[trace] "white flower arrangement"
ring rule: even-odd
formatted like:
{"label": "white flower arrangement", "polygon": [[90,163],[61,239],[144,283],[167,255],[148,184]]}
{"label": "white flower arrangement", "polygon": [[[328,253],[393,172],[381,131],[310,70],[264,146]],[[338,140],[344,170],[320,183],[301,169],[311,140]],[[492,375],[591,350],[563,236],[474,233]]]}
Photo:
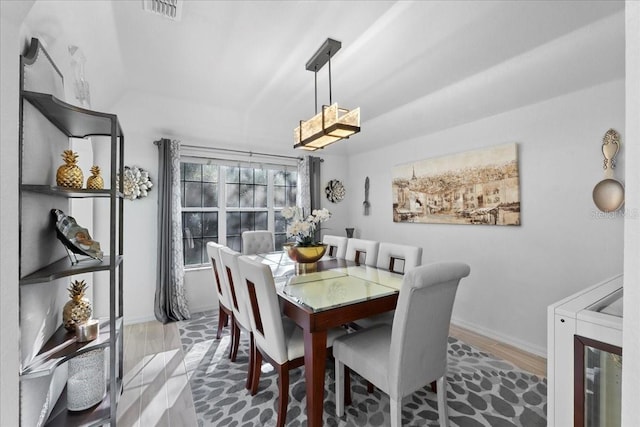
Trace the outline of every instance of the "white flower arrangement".
{"label": "white flower arrangement", "polygon": [[281,215],[290,222],[287,228],[286,233],[289,238],[294,237],[299,246],[310,246],[314,245],[314,234],[319,223],[327,221],[331,217],[331,213],[325,208],[318,210],[313,210],[310,216],[305,217],[303,211],[299,206],[282,208]]}

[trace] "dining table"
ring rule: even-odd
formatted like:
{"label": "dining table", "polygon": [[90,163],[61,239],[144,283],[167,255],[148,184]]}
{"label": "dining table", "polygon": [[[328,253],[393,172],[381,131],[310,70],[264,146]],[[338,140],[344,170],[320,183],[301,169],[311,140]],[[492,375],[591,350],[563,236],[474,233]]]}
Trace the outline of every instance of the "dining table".
{"label": "dining table", "polygon": [[327,331],[331,328],[347,325],[357,320],[392,310],[396,307],[399,291],[403,278],[402,274],[346,260],[326,256],[317,262],[315,271],[304,274],[296,274],[296,265],[285,252],[269,252],[250,256],[255,260],[268,265],[272,271],[277,292],[281,302],[283,313],[294,321],[303,330],[304,340],[304,358],[307,406],[307,426],[312,427],[319,427],[323,425],[323,418],[325,375],[327,352]]}

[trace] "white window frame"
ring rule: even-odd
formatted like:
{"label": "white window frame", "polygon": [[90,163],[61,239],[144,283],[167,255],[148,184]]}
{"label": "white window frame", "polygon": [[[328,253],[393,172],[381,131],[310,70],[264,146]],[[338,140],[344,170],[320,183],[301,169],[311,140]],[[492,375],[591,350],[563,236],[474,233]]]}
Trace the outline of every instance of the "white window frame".
{"label": "white window frame", "polygon": [[[223,158],[216,156],[205,156],[200,153],[186,153],[184,149],[179,160],[183,163],[218,164],[218,207],[181,207],[181,215],[185,212],[218,212],[218,243],[227,246],[227,213],[234,212],[267,212],[267,229],[275,234],[275,215],[279,213],[284,206],[280,207],[274,206],[274,171],[283,170],[298,171],[297,164],[288,159],[282,159],[282,163],[269,158],[268,162],[258,161],[252,157],[249,162],[245,157],[231,156]],[[240,167],[258,169],[262,167],[267,169],[267,207],[226,207],[226,177],[223,166],[232,167]],[[207,267],[207,263],[201,264],[191,264],[185,265],[185,270],[193,270]]]}

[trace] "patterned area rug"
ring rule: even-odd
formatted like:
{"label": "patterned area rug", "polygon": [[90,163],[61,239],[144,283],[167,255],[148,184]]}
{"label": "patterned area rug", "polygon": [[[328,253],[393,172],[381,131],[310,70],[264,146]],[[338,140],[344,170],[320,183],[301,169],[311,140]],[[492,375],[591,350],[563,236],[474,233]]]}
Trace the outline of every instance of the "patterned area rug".
{"label": "patterned area rug", "polygon": [[[243,333],[236,362],[231,362],[228,357],[230,341],[227,328],[220,340],[216,340],[217,311],[194,313],[192,319],[178,324],[199,426],[274,426],[277,418],[277,376],[268,364],[263,365],[258,394],[252,397],[244,387],[247,373],[248,355],[248,336]],[[450,425],[464,427],[488,426],[493,427],[521,426],[526,427],[546,426],[546,379],[526,372],[501,359],[496,358],[450,336],[448,354],[447,392]],[[328,361],[325,381],[324,426],[389,426],[389,397],[377,389],[369,395],[363,380],[352,373],[352,405],[347,407],[344,417],[335,417],[334,373],[332,361]],[[436,395],[426,386],[403,401],[403,426],[438,425],[438,417]],[[306,403],[303,367],[290,371],[290,387],[287,426],[306,426]]]}

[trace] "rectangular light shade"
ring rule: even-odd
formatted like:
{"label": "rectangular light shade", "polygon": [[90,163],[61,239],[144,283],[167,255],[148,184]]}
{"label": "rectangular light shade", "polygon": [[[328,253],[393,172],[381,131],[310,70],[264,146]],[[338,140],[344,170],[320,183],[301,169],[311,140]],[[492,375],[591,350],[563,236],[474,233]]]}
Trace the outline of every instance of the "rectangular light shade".
{"label": "rectangular light shade", "polygon": [[337,103],[330,106],[323,106],[322,112],[317,114],[309,120],[300,122],[300,126],[294,130],[294,148],[298,148],[313,151],[323,148],[332,143],[350,136],[360,131],[360,109],[348,110],[338,107]]}

